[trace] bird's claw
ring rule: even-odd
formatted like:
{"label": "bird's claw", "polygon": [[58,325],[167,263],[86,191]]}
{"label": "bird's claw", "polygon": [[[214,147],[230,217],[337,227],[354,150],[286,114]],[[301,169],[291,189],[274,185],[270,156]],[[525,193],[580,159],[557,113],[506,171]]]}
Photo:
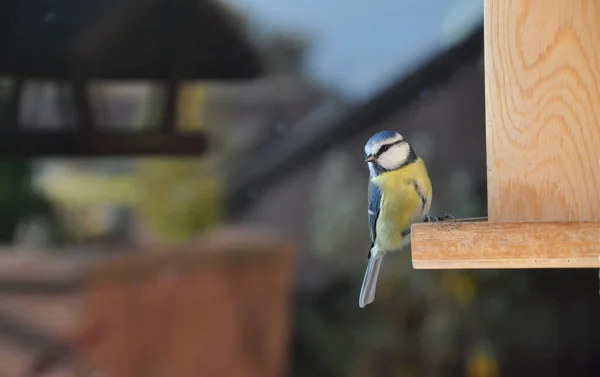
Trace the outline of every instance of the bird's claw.
{"label": "bird's claw", "polygon": [[449,214],[444,214],[437,217],[429,215],[425,216],[422,222],[426,223],[433,222],[453,221],[456,221],[455,217]]}
{"label": "bird's claw", "polygon": [[443,214],[438,217],[438,221],[442,222],[443,221],[454,221],[456,220],[455,217],[449,214]]}
{"label": "bird's claw", "polygon": [[426,215],[428,216],[425,216],[422,222],[425,223],[433,222],[437,222],[439,220],[435,217],[430,215]]}

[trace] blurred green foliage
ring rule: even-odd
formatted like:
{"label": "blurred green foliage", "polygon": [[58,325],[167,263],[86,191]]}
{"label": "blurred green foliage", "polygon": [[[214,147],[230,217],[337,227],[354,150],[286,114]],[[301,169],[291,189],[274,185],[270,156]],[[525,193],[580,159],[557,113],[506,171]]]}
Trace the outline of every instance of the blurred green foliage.
{"label": "blurred green foliage", "polygon": [[[143,234],[151,238],[151,242],[179,243],[185,242],[206,228],[217,224],[222,220],[224,186],[222,179],[214,173],[215,157],[204,155],[196,158],[146,157],[132,162],[118,172],[104,169],[96,170],[92,167],[69,163],[62,165],[58,171],[39,181],[40,186],[58,207],[67,227],[69,240],[74,242],[98,237],[118,230],[114,224],[103,215],[113,209],[122,209],[132,214],[135,221],[145,230]],[[178,129],[192,132],[205,129],[205,86],[201,84],[188,84],[182,88],[178,108]],[[161,114],[163,95],[161,90],[154,89],[149,92],[148,97],[141,101],[134,111],[137,125],[158,124]]]}
{"label": "blurred green foliage", "polygon": [[434,271],[412,270],[409,252],[388,257],[387,263],[393,264],[393,272],[381,278],[375,302],[364,309],[358,308],[358,294],[362,277],[357,274],[354,280],[344,279],[316,295],[310,294],[299,295],[295,303],[295,327],[293,375],[298,377],[319,376],[337,377],[348,376],[408,376],[439,377],[459,374],[468,377],[496,377],[500,375],[499,362],[488,331],[506,319],[505,312],[494,307],[495,303],[490,297],[503,297],[502,291],[514,298],[519,296],[510,287],[492,286],[504,275],[477,271]]}
{"label": "blurred green foliage", "polygon": [[[143,223],[168,242],[184,242],[205,229],[219,223],[222,219],[224,208],[224,183],[212,167],[215,157],[204,155],[198,158],[156,158],[140,161],[136,173],[136,183],[140,190],[137,208]],[[177,111],[177,130],[193,132],[200,130],[210,132],[206,120],[206,85],[191,82],[180,89],[180,98]],[[156,111],[164,97],[161,91],[156,90],[151,92],[148,100],[143,102],[138,111],[138,116],[144,124],[152,123],[159,115]]]}
{"label": "blurred green foliage", "polygon": [[137,172],[137,185],[140,189],[139,194],[139,200],[136,206],[143,223],[167,241],[172,242],[184,242],[197,233],[221,221],[223,214],[223,192],[222,181],[211,175],[206,161],[195,159],[187,160],[171,160],[155,159],[141,162]]}
{"label": "blurred green foliage", "polygon": [[0,242],[11,242],[18,222],[22,215],[23,211],[23,207],[30,207],[34,197],[30,191],[30,181],[31,173],[29,164],[23,163],[0,162],[0,208],[2,208],[0,215]]}
{"label": "blurred green foliage", "polygon": [[20,221],[35,217],[44,220],[52,229],[51,236],[53,242],[57,243],[62,241],[64,235],[60,220],[57,215],[53,206],[46,198],[33,188],[32,181],[32,168],[30,162],[18,161],[2,161],[0,165],[0,214],[0,242],[5,243],[10,243],[13,241],[17,227]]}

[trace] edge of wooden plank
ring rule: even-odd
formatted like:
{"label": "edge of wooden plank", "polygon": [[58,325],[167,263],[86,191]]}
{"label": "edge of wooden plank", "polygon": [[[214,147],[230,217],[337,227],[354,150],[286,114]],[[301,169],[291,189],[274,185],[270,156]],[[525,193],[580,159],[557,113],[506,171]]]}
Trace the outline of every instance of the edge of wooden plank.
{"label": "edge of wooden plank", "polygon": [[153,273],[158,270],[183,269],[205,263],[235,265],[254,260],[260,263],[267,261],[278,261],[282,258],[293,261],[296,254],[296,244],[293,238],[266,228],[250,226],[230,226],[210,230],[190,241],[179,245],[154,243],[149,245],[126,245],[113,248],[110,253],[64,251],[46,252],[23,250],[19,253],[8,252],[9,248],[3,248],[0,254],[0,293],[18,293],[63,294],[80,290],[82,285],[97,278],[137,278],[140,274]]}
{"label": "edge of wooden plank", "polygon": [[421,223],[412,225],[411,240],[411,248],[413,268],[418,269],[506,269],[529,268],[600,268],[600,222],[527,222],[513,223],[467,222],[442,222],[438,223]]}
{"label": "edge of wooden plank", "polygon": [[268,229],[248,227],[226,227],[211,230],[194,240],[183,245],[156,245],[143,247],[144,252],[121,252],[114,256],[104,258],[86,266],[84,276],[86,282],[109,278],[122,279],[134,279],[145,273],[155,273],[159,270],[169,271],[176,270],[182,270],[206,263],[233,265],[238,265],[253,260],[262,263],[266,261],[277,261],[281,258],[292,260],[296,252],[295,243],[289,238]]}
{"label": "edge of wooden plank", "polygon": [[[207,137],[204,133],[194,132],[180,132],[168,133],[151,131],[115,132],[96,131],[88,134],[80,132],[52,132],[32,131],[4,132],[0,131],[0,156],[7,157],[71,156],[102,156],[173,155],[184,156],[201,155],[205,153],[207,146]],[[78,124],[77,127],[84,128],[90,125]]]}

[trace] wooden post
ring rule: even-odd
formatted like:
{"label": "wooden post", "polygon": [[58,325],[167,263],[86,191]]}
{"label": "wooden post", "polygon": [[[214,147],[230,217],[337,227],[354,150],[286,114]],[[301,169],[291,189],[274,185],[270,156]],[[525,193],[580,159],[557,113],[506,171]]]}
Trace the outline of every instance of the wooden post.
{"label": "wooden post", "polygon": [[600,221],[600,54],[600,3],[595,0],[485,0],[485,63],[488,187],[488,217],[491,222],[526,221]]}
{"label": "wooden post", "polygon": [[600,61],[598,36],[600,32],[600,3],[594,0],[545,0],[485,0],[485,62],[488,186],[488,223],[422,224],[414,225],[412,233],[413,264],[415,268],[519,268],[542,267],[600,267]]}
{"label": "wooden post", "polygon": [[[44,323],[44,317],[32,312],[14,318],[17,323],[44,334],[24,336],[22,331],[12,340],[11,359],[3,360],[3,366],[10,366],[12,358],[33,366],[42,353],[30,351],[38,347],[59,350],[66,345],[71,348],[71,358],[49,355],[60,361],[53,366],[54,372],[63,371],[60,376],[71,376],[76,369],[84,375],[91,373],[108,376],[139,377],[151,375],[172,377],[205,376],[274,377],[283,375],[286,366],[294,247],[290,242],[265,232],[228,230],[205,237],[194,246],[155,252],[148,250],[105,259],[94,258],[84,263],[69,258],[51,263],[53,275],[44,280],[64,288],[73,287],[74,282],[79,282],[79,288],[68,295],[69,301],[57,301],[56,291],[50,300],[39,297],[12,295],[13,301],[0,301],[0,329],[4,318],[16,313],[19,308],[35,308],[38,314],[48,313],[55,324]],[[24,365],[19,365],[14,373],[25,375]],[[31,262],[20,265],[21,270],[32,270]],[[38,264],[36,269],[44,271],[44,265]],[[19,270],[13,261],[12,271]],[[58,279],[56,274],[69,276]],[[0,259],[0,278],[3,264]],[[64,362],[72,365],[67,370]],[[0,350],[3,343],[0,336]]]}

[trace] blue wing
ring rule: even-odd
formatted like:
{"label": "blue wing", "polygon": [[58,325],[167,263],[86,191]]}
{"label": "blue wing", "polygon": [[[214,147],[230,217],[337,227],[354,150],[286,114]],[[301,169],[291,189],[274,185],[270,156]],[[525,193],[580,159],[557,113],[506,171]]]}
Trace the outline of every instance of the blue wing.
{"label": "blue wing", "polygon": [[[381,192],[378,186],[369,181],[368,191],[369,201],[368,207],[369,227],[371,242],[371,248],[373,247],[375,242],[376,236],[376,223],[379,216],[380,211],[381,197]],[[369,256],[370,258],[370,251]]]}

